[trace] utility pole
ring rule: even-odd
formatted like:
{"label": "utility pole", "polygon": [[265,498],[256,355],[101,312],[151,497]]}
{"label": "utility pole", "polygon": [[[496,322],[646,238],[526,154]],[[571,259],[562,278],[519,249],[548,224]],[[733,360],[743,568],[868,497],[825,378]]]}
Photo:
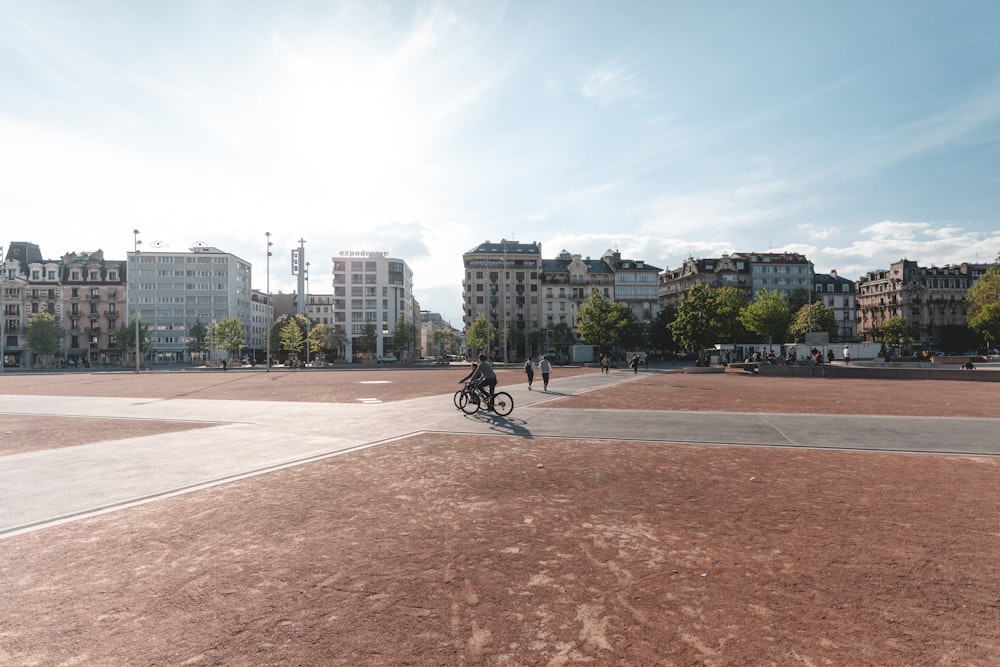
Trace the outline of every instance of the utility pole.
{"label": "utility pole", "polygon": [[267,373],[270,371],[271,363],[271,330],[273,326],[273,310],[271,303],[271,297],[269,285],[269,276],[270,278],[269,263],[272,254],[271,247],[273,244],[270,240],[271,233],[266,231],[266,282],[267,302],[265,312],[269,312],[272,316],[268,320],[268,324],[265,329],[266,345],[266,358],[265,360]]}
{"label": "utility pole", "polygon": [[135,331],[135,355],[136,373],[140,373],[141,367],[140,326],[140,292],[141,286],[139,282],[140,276],[140,255],[138,247],[142,242],[138,238],[139,230],[133,229],[134,241],[134,253],[136,265],[136,277],[135,318],[134,317]]}

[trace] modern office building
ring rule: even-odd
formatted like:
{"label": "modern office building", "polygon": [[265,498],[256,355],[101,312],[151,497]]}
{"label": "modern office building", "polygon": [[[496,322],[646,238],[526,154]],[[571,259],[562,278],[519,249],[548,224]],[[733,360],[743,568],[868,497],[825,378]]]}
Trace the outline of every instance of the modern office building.
{"label": "modern office building", "polygon": [[[150,330],[151,349],[146,360],[149,364],[191,362],[191,329],[197,322],[210,328],[212,323],[233,317],[240,321],[248,333],[253,329],[253,313],[251,289],[252,268],[248,262],[234,255],[203,244],[196,244],[187,252],[169,252],[159,249],[152,251],[139,250],[128,253],[128,319],[132,320],[138,308],[141,322]],[[208,350],[209,360],[224,358],[226,353],[214,348]]]}
{"label": "modern office building", "polygon": [[[388,257],[387,252],[371,251],[343,251],[332,258],[332,302],[317,305],[330,308],[331,327],[341,328],[347,340],[345,356],[348,363],[357,358],[368,360],[392,354],[405,360],[416,356],[416,340],[411,350],[395,350],[393,341],[397,323],[401,322],[418,330],[419,316],[413,297],[413,272],[403,259]],[[374,350],[367,342],[369,333],[374,333]]]}

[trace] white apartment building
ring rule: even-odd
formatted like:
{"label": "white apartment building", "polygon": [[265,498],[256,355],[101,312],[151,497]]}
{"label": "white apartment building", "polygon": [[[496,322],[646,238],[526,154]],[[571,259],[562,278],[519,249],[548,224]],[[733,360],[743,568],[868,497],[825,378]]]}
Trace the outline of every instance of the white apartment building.
{"label": "white apartment building", "polygon": [[[405,324],[418,328],[419,319],[415,323],[413,292],[413,272],[403,259],[388,257],[388,253],[380,251],[342,251],[332,258],[333,290],[332,303],[319,305],[331,307],[332,318],[330,326],[339,328],[345,332],[347,341],[345,355],[349,363],[356,357],[363,358],[378,357],[391,354],[406,358],[413,350],[393,350],[393,336],[400,317]],[[364,349],[362,338],[368,325],[375,327],[376,339],[374,351]],[[310,313],[313,320],[323,320]]]}
{"label": "white apartment building", "polygon": [[[195,245],[189,252],[135,251],[127,253],[128,321],[132,319],[138,308],[142,323],[149,327],[152,351],[148,355],[147,363],[183,363],[191,361],[190,344],[190,329],[199,322],[209,328],[213,323],[233,316],[241,321],[249,335],[254,328],[251,286],[252,266],[239,257],[205,245]],[[212,349],[212,359],[225,354]]]}

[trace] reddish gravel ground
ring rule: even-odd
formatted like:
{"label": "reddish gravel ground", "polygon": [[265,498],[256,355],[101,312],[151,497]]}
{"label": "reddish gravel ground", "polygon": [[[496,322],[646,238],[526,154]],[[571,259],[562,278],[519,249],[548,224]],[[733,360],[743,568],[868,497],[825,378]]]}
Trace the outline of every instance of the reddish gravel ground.
{"label": "reddish gravel ground", "polygon": [[[997,458],[430,434],[2,540],[0,550],[0,664],[22,665],[994,665],[1000,652],[1000,484]],[[547,403],[571,407],[978,416],[996,417],[997,389],[993,383],[768,378],[738,374],[652,374],[635,382]],[[250,373],[191,373],[1,379],[0,393],[257,398],[280,385],[269,400],[351,400],[380,391],[382,400],[451,392],[460,373],[372,370],[391,385],[362,385],[352,372],[299,373],[296,382]],[[49,439],[91,433],[91,420],[32,418],[50,422]],[[7,420],[0,422],[5,441],[32,439]]]}

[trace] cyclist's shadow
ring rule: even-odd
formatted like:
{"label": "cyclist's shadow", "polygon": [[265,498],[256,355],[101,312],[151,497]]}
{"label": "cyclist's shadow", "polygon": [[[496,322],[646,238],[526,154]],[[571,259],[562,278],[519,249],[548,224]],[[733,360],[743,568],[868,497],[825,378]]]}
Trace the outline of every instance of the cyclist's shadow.
{"label": "cyclist's shadow", "polygon": [[534,436],[526,426],[526,421],[522,419],[506,417],[490,412],[480,411],[470,415],[466,413],[466,417],[488,425],[491,430],[507,435],[512,435],[529,438]]}

